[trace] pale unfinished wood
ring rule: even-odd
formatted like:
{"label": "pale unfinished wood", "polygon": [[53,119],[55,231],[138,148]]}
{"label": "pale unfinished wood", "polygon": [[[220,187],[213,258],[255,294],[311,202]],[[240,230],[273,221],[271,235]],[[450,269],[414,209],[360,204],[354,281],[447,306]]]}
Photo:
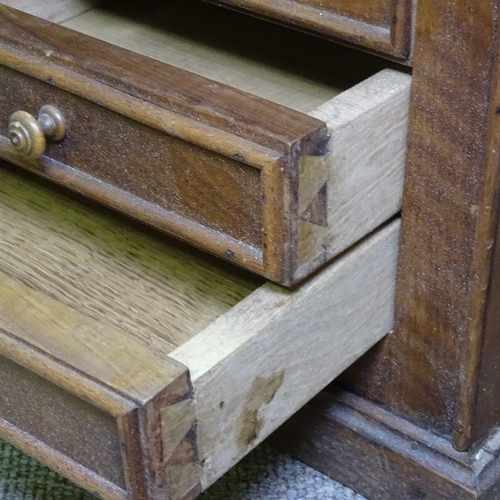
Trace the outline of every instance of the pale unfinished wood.
{"label": "pale unfinished wood", "polygon": [[23,11],[54,22],[61,22],[88,10],[93,8],[101,0],[1,0],[0,3]]}
{"label": "pale unfinished wood", "polygon": [[393,302],[398,242],[399,221],[395,221],[340,259],[295,291],[288,291],[271,284],[266,284],[241,302],[204,331],[172,352],[170,356],[189,368],[196,397],[199,439],[199,454],[204,463],[201,485],[206,488],[308,401],[312,395],[330,382],[366,350],[391,330],[393,318]]}
{"label": "pale unfinished wood", "polygon": [[[320,166],[318,158],[305,158],[299,175],[299,214],[301,218],[298,230],[298,264],[295,276],[297,281],[307,275],[320,264],[326,262],[393,215],[401,209],[411,77],[398,71],[387,69],[349,89],[312,111],[311,115],[327,123],[330,136],[327,155]],[[317,196],[325,196],[324,224],[311,222],[304,217],[304,213],[314,202],[313,193]]]}
{"label": "pale unfinished wood", "polygon": [[[106,9],[96,8],[61,24],[66,27],[199,75],[303,112],[308,112],[346,89],[345,82],[339,79],[324,82],[296,69],[293,64],[276,64],[276,60],[269,54],[261,53],[256,57],[252,46],[246,48],[239,45],[237,40],[235,47],[231,47],[231,40],[226,38],[223,32],[217,36],[215,43],[211,43],[211,36],[200,35],[196,28],[206,29],[221,23],[210,6],[199,6],[195,9],[186,9],[180,2],[174,2],[162,9],[148,8],[141,12],[134,11],[134,16],[117,6]],[[179,33],[177,26],[194,26]],[[254,41],[250,37],[249,44]],[[208,20],[201,17],[208,16]]]}

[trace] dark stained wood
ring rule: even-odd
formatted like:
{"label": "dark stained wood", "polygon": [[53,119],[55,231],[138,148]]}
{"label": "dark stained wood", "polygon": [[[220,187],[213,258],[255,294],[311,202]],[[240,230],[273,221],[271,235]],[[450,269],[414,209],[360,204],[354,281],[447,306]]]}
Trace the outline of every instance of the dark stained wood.
{"label": "dark stained wood", "polygon": [[[345,386],[370,399],[378,401],[435,432],[453,436],[453,443],[459,450],[467,450],[476,441],[484,437],[500,417],[497,411],[498,401],[480,396],[483,382],[497,391],[500,374],[498,365],[491,364],[498,354],[497,325],[484,326],[488,302],[492,312],[497,294],[498,270],[491,293],[489,288],[498,220],[499,154],[500,119],[497,93],[498,1],[473,2],[421,0],[418,11],[411,110],[396,307],[396,326],[394,335],[389,337],[343,379]],[[493,352],[482,355],[484,345],[492,346]],[[481,408],[476,407],[477,397],[481,397]]]}
{"label": "dark stained wood", "polygon": [[484,339],[480,349],[478,365],[478,372],[472,381],[475,385],[474,390],[477,395],[477,399],[474,406],[472,418],[472,440],[475,441],[488,434],[493,426],[497,425],[500,413],[500,289],[500,243],[499,239],[500,231],[498,231],[495,240],[495,254],[484,326]]}
{"label": "dark stained wood", "polygon": [[371,500],[421,500],[425,499],[460,500],[492,500],[498,498],[500,479],[500,464],[498,434],[480,449],[469,452],[456,452],[448,440],[438,436],[376,405],[346,392],[335,390],[333,394],[324,392],[301,410],[272,436],[272,443],[333,478],[342,482]]}
{"label": "dark stained wood", "polygon": [[[0,355],[0,418],[28,433],[35,439],[42,440],[49,446],[123,489],[125,488],[120,442],[116,419],[112,416],[67,392]],[[74,439],[75,436],[85,436],[85,439]]]}
{"label": "dark stained wood", "polygon": [[408,59],[410,55],[411,45],[413,0],[301,0],[292,2],[284,0],[277,1],[267,0],[208,0],[220,4],[226,4],[239,9],[247,10],[283,23],[291,24],[312,32],[318,33],[324,36],[336,38],[374,50],[404,61]]}

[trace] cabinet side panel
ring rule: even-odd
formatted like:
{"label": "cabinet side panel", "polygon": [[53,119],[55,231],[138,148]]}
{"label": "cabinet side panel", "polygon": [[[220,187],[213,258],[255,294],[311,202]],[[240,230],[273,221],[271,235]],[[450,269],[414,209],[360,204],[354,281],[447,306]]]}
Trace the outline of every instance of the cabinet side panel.
{"label": "cabinet side panel", "polygon": [[[466,2],[459,0],[440,2],[420,1],[418,9],[407,159],[396,302],[395,334],[389,337],[342,379],[344,385],[358,394],[390,407],[433,432],[454,436],[454,445],[461,450],[467,450],[479,436],[474,421],[478,397],[483,389],[477,384],[482,359],[491,358],[484,350],[486,334],[484,323],[488,300],[498,213],[499,162],[498,157],[498,139],[491,140],[500,123],[496,81],[498,45],[498,1]],[[492,415],[490,405],[481,410]],[[493,382],[498,385],[498,371]]]}

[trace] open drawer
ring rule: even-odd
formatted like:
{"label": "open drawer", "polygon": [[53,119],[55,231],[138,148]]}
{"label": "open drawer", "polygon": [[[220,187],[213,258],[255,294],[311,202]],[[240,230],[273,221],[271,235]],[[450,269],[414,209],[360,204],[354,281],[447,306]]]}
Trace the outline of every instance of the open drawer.
{"label": "open drawer", "polygon": [[[395,214],[400,209],[411,76],[385,67],[385,61],[215,6],[195,1],[144,2],[120,2],[85,12],[65,22],[62,27],[0,5],[0,156],[272,280],[288,286],[298,282]],[[58,109],[61,118],[41,110],[47,104]]]}
{"label": "open drawer", "polygon": [[391,330],[399,220],[390,222],[292,292],[177,242],[160,239],[158,235],[97,205],[75,199],[73,195],[6,164],[0,167],[0,436],[83,487],[105,499],[156,500],[192,498],[205,489],[374,344]]}

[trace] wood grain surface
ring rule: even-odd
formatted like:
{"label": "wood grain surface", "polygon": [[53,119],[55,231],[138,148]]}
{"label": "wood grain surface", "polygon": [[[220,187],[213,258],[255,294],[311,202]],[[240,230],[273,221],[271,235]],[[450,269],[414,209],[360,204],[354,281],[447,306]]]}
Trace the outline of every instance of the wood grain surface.
{"label": "wood grain surface", "polygon": [[94,319],[108,323],[127,332],[130,337],[147,342],[164,353],[178,346],[237,303],[259,285],[260,281],[241,273],[232,274],[227,267],[186,248],[172,245],[171,241],[139,231],[133,224],[93,205],[75,203],[71,196],[19,172],[14,167],[3,164],[0,175],[1,270],[15,279]]}
{"label": "wood grain surface", "polygon": [[[32,163],[13,153],[6,139],[0,143],[2,157],[36,171],[53,180],[237,264],[288,286],[296,283],[399,211],[410,77],[393,70],[368,79],[350,92],[334,97],[343,88],[381,65],[379,60],[347,50],[334,50],[342,64],[332,73],[315,54],[316,44],[293,32],[199,2],[196,16],[189,14],[180,2],[171,2],[167,8],[151,1],[146,8],[115,4],[83,14],[69,21],[66,26],[110,40],[114,46],[42,23],[5,8],[5,41],[11,45],[0,53],[4,65],[0,77],[9,97],[0,104],[0,119],[5,121],[17,109],[26,109],[36,116],[38,107],[49,101],[66,116],[68,132],[62,142],[50,144],[43,159]],[[236,84],[261,96],[292,103],[295,108],[309,111],[310,116],[270,104],[267,115],[257,116],[264,101],[255,96],[226,86]],[[19,53],[19,41],[13,37],[23,29],[29,31],[38,48]],[[166,61],[217,79],[212,89],[206,79],[160,63]],[[261,25],[270,34],[271,54],[262,59]],[[206,26],[206,18],[216,25],[234,26],[216,37]],[[153,71],[149,89],[139,62]],[[75,44],[99,53],[95,59],[74,48]],[[199,115],[204,105],[218,107],[211,114]],[[179,85],[181,76],[185,82],[173,94],[167,85]],[[301,47],[297,55],[289,53],[291,47]],[[117,45],[132,49],[138,53],[122,51]],[[323,100],[323,105],[311,110],[311,106]],[[106,60],[113,60],[114,67],[107,68]],[[76,38],[67,50],[71,36]]]}
{"label": "wood grain surface", "polygon": [[205,489],[309,400],[311,396],[331,381],[367,349],[391,330],[393,318],[393,299],[400,221],[396,220],[377,232],[293,292],[269,283],[260,288],[195,337],[172,352],[170,356],[189,368],[196,397],[200,458],[204,464],[201,474],[201,484]]}
{"label": "wood grain surface", "polygon": [[[1,60],[5,65],[77,95],[168,134],[169,143],[163,155],[154,150],[144,151],[145,144],[156,143],[155,138],[148,137],[137,143],[116,133],[113,140],[96,148],[107,160],[103,163],[98,157],[92,161],[92,148],[85,148],[85,154],[75,148],[75,157],[92,165],[105,165],[96,182],[85,177],[79,170],[60,173],[60,182],[170,232],[194,244],[281,282],[289,282],[292,255],[284,249],[290,238],[293,208],[294,172],[300,155],[320,154],[327,138],[325,125],[311,117],[266,102],[259,98],[142,57],[63,28],[46,26],[40,21],[4,7],[5,34],[11,46],[2,53]],[[148,155],[168,164],[176,163],[182,179],[165,177],[166,185],[176,186],[174,193],[164,192],[163,201],[168,200],[168,206],[156,205],[157,200],[148,200],[124,187],[142,187],[149,199],[154,191],[161,195],[162,191],[155,183],[156,168],[152,165],[153,175],[136,168],[124,168],[125,177],[119,173],[109,152],[116,150],[128,158],[136,157],[133,165],[147,164]],[[88,117],[86,133],[79,135],[91,138],[95,120],[108,130],[108,135],[124,127],[109,114],[100,120]],[[18,30],[29,30],[39,49],[30,48],[18,53],[12,36]],[[252,172],[247,166],[268,171],[262,186],[257,182],[241,182],[241,173]],[[219,172],[214,176],[200,166],[214,161]],[[244,211],[223,202],[228,197],[220,190],[224,188]],[[221,178],[220,173],[229,170],[240,176],[240,181]],[[100,183],[102,176],[107,181],[116,174],[117,185]],[[237,187],[243,188],[248,185],[256,188],[250,196]],[[168,89],[167,81],[179,86],[178,93]],[[7,150],[2,155],[19,164],[20,158],[10,156]],[[200,189],[188,190],[191,183],[201,182]],[[203,149],[222,154],[223,158],[206,153]],[[257,209],[251,205],[251,199],[260,200]],[[146,66],[151,72],[150,79],[143,73]],[[100,62],[87,54],[100,54]],[[60,162],[55,166],[56,174],[63,168]],[[184,210],[175,211],[176,200]],[[171,135],[189,143],[172,140]],[[142,88],[140,96],[132,89]],[[108,67],[107,60],[113,61],[114,67]],[[213,102],[219,109],[209,110]],[[45,61],[49,53],[52,64]],[[48,167],[39,162],[42,171]],[[230,221],[230,232],[224,220]],[[193,151],[197,157],[193,167]],[[264,227],[258,222],[264,217]]]}
{"label": "wood grain surface", "polygon": [[[0,434],[40,460],[107,500],[122,498],[125,490],[135,499],[168,500],[194,498],[391,329],[399,223],[396,219],[294,291],[270,283],[260,286],[260,281],[197,256],[195,251],[164,243],[89,203],[80,203],[54,187],[4,166],[0,191],[2,260],[0,266],[0,352],[15,368],[0,372],[3,382],[10,386],[3,396],[10,401],[0,414]],[[93,428],[92,440],[104,442],[97,461],[88,464],[88,449],[80,443],[87,424]],[[218,294],[189,295],[188,290],[203,291],[202,274],[213,272],[211,282],[224,296],[223,305],[211,302]],[[133,309],[136,301],[147,300],[153,310],[140,313]],[[195,315],[204,308],[211,319],[205,326]],[[29,405],[21,405],[20,393],[32,394]],[[168,328],[175,321],[183,335],[169,333]],[[122,449],[119,455],[111,440],[117,434]],[[153,280],[148,265],[153,257],[157,265]],[[159,326],[148,316],[160,309]],[[69,425],[75,418],[81,427]]]}
{"label": "wood grain surface", "polygon": [[61,22],[88,10],[95,6],[103,0],[14,0],[2,0],[0,3],[29,13],[54,22]]}

